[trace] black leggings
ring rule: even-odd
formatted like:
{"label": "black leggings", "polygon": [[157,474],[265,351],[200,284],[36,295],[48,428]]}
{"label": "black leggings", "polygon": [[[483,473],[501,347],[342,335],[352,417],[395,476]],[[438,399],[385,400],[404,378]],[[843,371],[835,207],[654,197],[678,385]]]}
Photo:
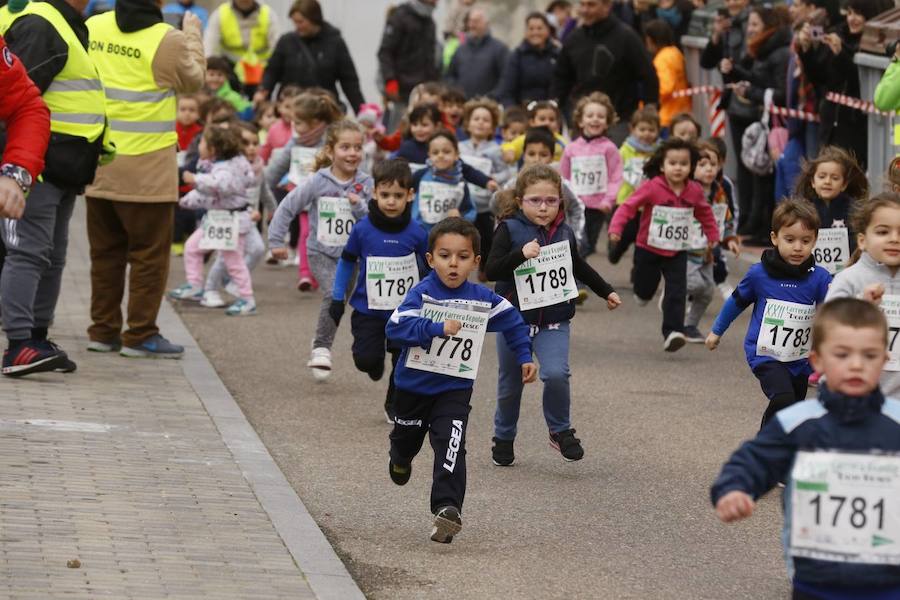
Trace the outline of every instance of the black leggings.
{"label": "black leggings", "polygon": [[759,365],[753,369],[754,375],[759,379],[761,387],[769,402],[761,421],[761,429],[779,411],[806,398],[808,387],[808,375],[793,375],[783,362],[769,361]]}

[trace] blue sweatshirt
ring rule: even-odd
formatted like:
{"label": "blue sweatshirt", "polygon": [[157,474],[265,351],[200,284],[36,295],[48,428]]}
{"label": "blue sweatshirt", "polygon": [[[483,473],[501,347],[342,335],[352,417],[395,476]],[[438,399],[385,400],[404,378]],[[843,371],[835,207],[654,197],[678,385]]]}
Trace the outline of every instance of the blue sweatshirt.
{"label": "blue sweatshirt", "polygon": [[484,286],[466,281],[459,288],[449,288],[442,283],[434,271],[409,291],[401,306],[394,311],[385,327],[388,339],[403,347],[394,375],[394,382],[397,388],[422,395],[434,395],[453,390],[472,389],[473,380],[410,369],[405,366],[410,347],[427,347],[434,337],[443,335],[444,324],[420,316],[423,303],[423,294],[438,300],[456,299],[461,300],[473,300],[490,303],[492,307],[488,324],[488,331],[502,332],[508,345],[516,355],[519,363],[524,364],[531,362],[531,341],[529,335],[529,326],[524,322],[520,313],[505,299],[500,297]]}
{"label": "blue sweatshirt", "polygon": [[425,255],[427,248],[427,234],[421,226],[410,219],[409,208],[404,214],[405,219],[390,219],[382,214],[374,200],[370,203],[368,215],[356,223],[345,246],[338,265],[332,292],[332,299],[343,301],[345,291],[352,275],[355,262],[360,261],[360,267],[356,285],[349,302],[357,312],[380,317],[387,321],[393,311],[387,310],[374,310],[369,308],[366,284],[367,257],[404,257],[415,253],[419,269],[420,278],[427,269]]}
{"label": "blue sweatshirt", "polygon": [[487,175],[458,159],[452,168],[444,171],[438,171],[432,166],[429,159],[426,168],[416,172],[413,177],[413,188],[416,192],[412,208],[412,218],[428,231],[436,223],[427,223],[423,220],[420,210],[420,188],[422,182],[432,182],[458,187],[457,196],[454,200],[454,206],[467,221],[474,221],[477,214],[475,205],[464,182],[469,182],[481,187],[486,187],[491,180]]}
{"label": "blue sweatshirt", "polygon": [[[757,356],[756,348],[767,299],[778,300],[807,305],[818,305],[823,303],[832,277],[823,267],[813,266],[812,256],[802,267],[791,267],[778,255],[776,250],[771,249],[764,252],[762,261],[752,266],[721,310],[712,327],[712,332],[721,337],[730,325],[745,308],[753,304],[754,309],[744,342],[745,353],[751,369],[765,362],[778,362],[774,357]],[[806,358],[784,363],[793,375],[811,374],[812,370]]]}
{"label": "blue sweatshirt", "polygon": [[[818,398],[798,403],[778,412],[754,438],[741,446],[723,467],[710,492],[713,505],[722,497],[731,491],[742,491],[757,500],[781,481],[788,482],[798,450],[900,453],[900,401],[884,397],[879,389],[864,397],[850,397],[829,390],[825,384],[820,384]],[[834,600],[887,600],[900,598],[900,566],[837,562],[786,555],[788,569],[793,575],[795,589],[805,591],[812,597]],[[785,522],[783,539],[790,539],[792,490],[790,486],[783,493]]]}

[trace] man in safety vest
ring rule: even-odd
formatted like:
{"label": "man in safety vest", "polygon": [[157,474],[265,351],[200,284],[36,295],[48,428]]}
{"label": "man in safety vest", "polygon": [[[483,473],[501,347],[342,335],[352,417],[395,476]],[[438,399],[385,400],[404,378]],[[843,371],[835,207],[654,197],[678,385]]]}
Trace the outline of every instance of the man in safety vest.
{"label": "man in safety vest", "polygon": [[235,71],[239,80],[244,87],[244,93],[251,96],[262,80],[263,70],[279,38],[279,25],[272,10],[267,4],[251,0],[232,0],[218,6],[210,16],[204,37],[204,47],[207,56],[224,55],[235,65]]}
{"label": "man in safety vest", "polygon": [[[115,10],[87,19],[90,36],[90,54],[102,79],[111,138],[117,149],[116,161],[99,168],[93,184],[87,187],[87,224],[91,258],[91,318],[89,351],[120,353],[130,357],[180,357],[184,349],[160,336],[156,321],[167,280],[178,184],[176,117],[176,93],[193,93],[203,86],[205,67],[199,18],[186,13],[181,32],[164,22],[161,11],[162,0],[117,0]],[[130,265],[127,325],[124,333],[121,310],[127,265]]]}
{"label": "man in safety vest", "polygon": [[93,179],[103,147],[105,124],[104,96],[99,76],[88,54],[88,31],[81,15],[87,0],[11,0],[0,12],[0,31],[5,37],[9,48],[19,57],[49,108],[51,137],[45,156],[45,166],[41,180],[33,184],[23,217],[3,228],[3,239],[7,253],[0,283],[0,306],[9,348],[4,355],[2,373],[8,376],[19,376],[42,371],[73,372],[77,367],[57,345],[46,339],[59,295],[68,242],[68,228],[76,197]]}

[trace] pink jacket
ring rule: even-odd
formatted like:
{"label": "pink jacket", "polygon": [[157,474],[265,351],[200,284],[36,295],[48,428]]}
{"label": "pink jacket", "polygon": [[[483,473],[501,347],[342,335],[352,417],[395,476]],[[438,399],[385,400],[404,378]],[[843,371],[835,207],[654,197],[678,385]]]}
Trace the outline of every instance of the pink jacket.
{"label": "pink jacket", "polygon": [[275,149],[283,147],[291,138],[294,135],[292,122],[281,119],[277,119],[270,127],[266,136],[266,141],[260,148],[260,155],[266,163]]}
{"label": "pink jacket", "polygon": [[677,252],[649,246],[647,241],[654,206],[659,205],[679,208],[692,207],[695,218],[699,221],[706,236],[712,245],[719,242],[718,229],[714,215],[700,184],[690,179],[680,195],[676,195],[663,175],[659,175],[640,185],[624,204],[620,205],[616,211],[609,226],[609,234],[621,235],[626,224],[642,209],[639,231],[636,242],[637,246],[659,255],[668,257],[675,256]]}
{"label": "pink jacket", "polygon": [[592,156],[601,155],[605,157],[607,177],[606,193],[586,194],[577,194],[587,208],[596,209],[612,209],[616,204],[616,200],[623,177],[623,163],[617,147],[607,138],[602,136],[588,141],[584,137],[580,137],[568,144],[563,153],[560,163],[560,172],[576,191],[579,187],[579,181],[572,181],[572,165],[573,157]]}

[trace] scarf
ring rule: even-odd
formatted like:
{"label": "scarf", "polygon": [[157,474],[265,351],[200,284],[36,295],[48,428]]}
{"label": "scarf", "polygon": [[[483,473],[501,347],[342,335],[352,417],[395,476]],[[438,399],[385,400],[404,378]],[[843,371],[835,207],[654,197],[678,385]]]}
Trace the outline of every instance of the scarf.
{"label": "scarf", "polygon": [[398,233],[403,231],[409,224],[411,220],[411,215],[412,203],[407,203],[405,208],[402,214],[396,217],[390,217],[384,214],[382,210],[378,207],[376,199],[371,199],[368,204],[368,216],[371,223],[379,230],[389,233]]}
{"label": "scarf", "polygon": [[834,415],[840,422],[844,424],[862,421],[871,413],[880,411],[884,401],[884,397],[879,387],[866,396],[850,396],[833,391],[827,387],[827,383],[823,381],[818,388],[818,399],[828,410],[830,414]]}
{"label": "scarf", "polygon": [[426,163],[433,176],[434,180],[446,183],[455,184],[460,182],[462,178],[462,160],[457,160],[453,166],[445,170],[439,170],[434,167],[430,158],[429,158]]}
{"label": "scarf", "polygon": [[309,130],[303,134],[297,134],[295,138],[296,142],[296,145],[304,147],[313,147],[318,145],[323,136],[327,125],[324,123],[321,124]]}
{"label": "scarf", "polygon": [[426,3],[421,0],[411,0],[407,3],[413,11],[423,18],[431,18],[435,9],[434,5]]}
{"label": "scarf", "polygon": [[644,144],[638,140],[635,136],[629,135],[627,139],[627,143],[633,148],[639,152],[647,154],[652,154],[656,149],[659,143],[656,143],[649,145]]}
{"label": "scarf", "polygon": [[811,254],[801,265],[793,265],[786,262],[781,256],[775,248],[764,250],[761,261],[768,275],[775,279],[805,279],[815,264],[815,258]]}

